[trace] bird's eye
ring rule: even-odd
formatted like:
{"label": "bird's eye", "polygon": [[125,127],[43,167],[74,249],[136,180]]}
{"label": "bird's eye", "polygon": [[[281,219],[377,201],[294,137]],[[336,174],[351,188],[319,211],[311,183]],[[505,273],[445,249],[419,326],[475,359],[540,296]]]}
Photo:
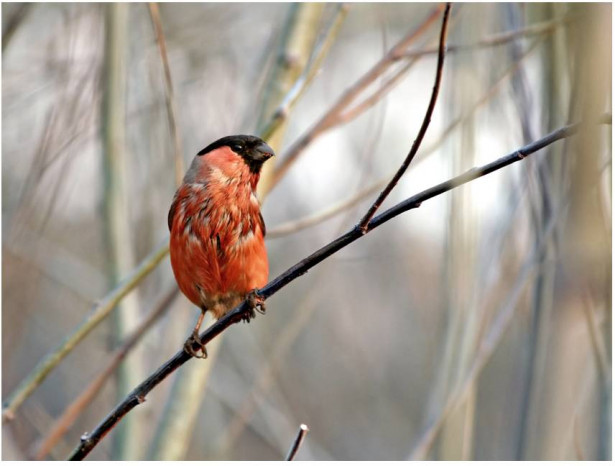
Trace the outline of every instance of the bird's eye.
{"label": "bird's eye", "polygon": [[243,145],[235,143],[231,145],[231,148],[234,152],[239,153],[244,149]]}

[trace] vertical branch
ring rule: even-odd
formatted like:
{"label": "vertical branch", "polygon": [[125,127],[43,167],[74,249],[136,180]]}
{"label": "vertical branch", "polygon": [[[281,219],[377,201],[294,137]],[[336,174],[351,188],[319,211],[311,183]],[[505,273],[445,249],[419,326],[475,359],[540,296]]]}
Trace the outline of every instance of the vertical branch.
{"label": "vertical branch", "polygon": [[[579,154],[572,160],[570,208],[566,224],[562,229],[562,258],[572,267],[571,274],[578,279],[576,285],[585,287],[596,294],[596,306],[606,309],[603,335],[609,349],[612,344],[612,303],[610,294],[612,289],[612,242],[611,233],[601,219],[601,200],[597,189],[590,189],[597,184],[595,178],[604,162],[611,159],[612,154],[599,135],[591,128],[579,135],[579,139],[572,143],[572,153]],[[574,6],[573,10],[585,12],[572,39],[574,45],[573,49],[575,81],[571,94],[573,99],[571,114],[576,117],[580,115],[590,117],[599,113],[612,106],[612,68],[611,45],[604,39],[612,34],[611,5],[594,4],[585,8]],[[599,407],[592,418],[597,430],[597,447],[591,456],[600,460],[607,460],[612,458],[612,386],[599,383],[598,390]],[[611,211],[611,205],[605,206],[607,211]],[[610,367],[612,356],[608,354]]]}
{"label": "vertical branch", "polygon": [[[515,451],[515,459],[522,460],[535,456],[534,434],[542,430],[543,417],[540,413],[545,399],[540,396],[549,380],[549,373],[546,369],[545,362],[553,317],[553,309],[557,304],[556,276],[560,254],[558,243],[559,232],[555,231],[546,241],[532,289],[529,313],[529,323],[523,375]],[[535,189],[530,191],[532,241],[537,244],[545,241],[545,231],[553,214],[553,206],[564,197],[563,187],[567,184],[570,157],[549,157],[542,163],[529,164],[526,168],[536,172],[537,183],[529,185]],[[564,116],[570,111],[569,94],[562,87],[570,77],[565,57],[567,53],[562,37],[554,34],[546,38],[544,50],[544,88],[548,91],[541,94],[543,99],[541,108],[546,109],[545,126],[555,124],[573,115]],[[524,137],[530,139],[534,136],[532,129],[532,100],[528,78],[523,69],[514,75],[513,84]],[[531,10],[534,16],[558,16],[553,5],[544,5]],[[550,147],[549,151],[568,152],[570,147],[567,143],[562,147]],[[513,42],[512,54],[518,54]]]}
{"label": "vertical branch", "polygon": [[[128,4],[108,4],[106,8],[105,64],[103,81],[102,126],[104,189],[105,237],[109,256],[108,273],[111,286],[116,285],[122,276],[128,273],[134,266],[134,255],[129,227],[129,213],[127,205],[128,189],[127,191],[128,169],[125,147],[125,115],[127,62],[126,58],[128,25]],[[119,459],[137,459],[137,452],[142,443],[139,428],[139,418],[132,418],[122,425],[114,437],[114,458]],[[139,308],[137,295],[133,293],[126,297],[115,309],[113,324],[113,336],[116,341],[122,341],[137,324]],[[119,366],[116,390],[120,398],[142,379],[144,371],[140,364],[138,354],[134,354]]]}
{"label": "vertical branch", "polygon": [[[473,207],[471,190],[459,190],[446,198],[444,249],[442,271],[442,312],[447,323],[443,343],[443,356],[440,364],[437,385],[432,400],[440,406],[467,371],[475,354],[479,330],[479,307],[477,301],[479,266],[477,259],[477,215]],[[477,390],[476,384],[471,384],[464,402],[447,420],[443,427],[435,450],[437,460],[470,460],[472,455],[475,415],[477,404],[476,396]],[[447,100],[451,114],[458,112],[465,113],[480,90],[485,87],[486,75],[479,72],[470,77],[461,72],[457,77],[456,70],[475,66],[470,56],[459,56],[449,59],[459,66],[454,68],[457,78]],[[453,152],[445,157],[452,173],[461,172],[474,164],[476,126],[473,117],[462,122],[454,140],[448,147]],[[456,38],[474,39],[479,33],[480,25],[469,18],[466,26]],[[481,7],[466,5],[468,9]],[[465,11],[471,16],[472,11]]]}
{"label": "vertical branch", "polygon": [[175,181],[177,187],[181,184],[184,174],[183,148],[177,122],[178,114],[172,81],[170,66],[169,65],[165,38],[161,21],[160,16],[159,8],[157,3],[151,2],[148,5],[151,18],[155,33],[155,37],[159,48],[161,60],[164,71],[165,93],[165,98],[169,123],[169,128],[173,142],[174,148],[175,174]]}

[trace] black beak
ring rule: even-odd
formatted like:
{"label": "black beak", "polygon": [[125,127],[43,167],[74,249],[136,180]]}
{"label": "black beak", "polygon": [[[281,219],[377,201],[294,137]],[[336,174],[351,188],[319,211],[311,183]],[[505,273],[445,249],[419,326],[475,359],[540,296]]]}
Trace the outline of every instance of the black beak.
{"label": "black beak", "polygon": [[267,160],[275,155],[273,150],[270,146],[263,142],[256,146],[255,149],[255,159],[256,159],[263,162]]}

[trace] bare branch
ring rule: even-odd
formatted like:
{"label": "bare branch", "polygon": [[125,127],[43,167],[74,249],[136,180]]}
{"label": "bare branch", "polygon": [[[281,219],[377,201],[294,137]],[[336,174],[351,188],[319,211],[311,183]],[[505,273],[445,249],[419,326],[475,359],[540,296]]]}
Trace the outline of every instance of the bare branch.
{"label": "bare branch", "polygon": [[279,238],[284,236],[309,227],[320,223],[335,216],[356,205],[362,200],[374,193],[383,186],[389,178],[379,181],[355,194],[347,199],[338,202],[326,208],[321,211],[297,220],[293,220],[274,227],[267,231],[267,239],[272,239]]}
{"label": "bare branch", "polygon": [[444,62],[445,52],[445,48],[451,4],[447,2],[443,17],[439,43],[439,47],[438,60],[435,81],[429,104],[422,124],[415,140],[406,158],[387,186],[383,190],[362,219],[359,224],[360,229],[364,232],[366,232],[367,225],[387,197],[403,175],[419,149],[430,123],[439,92]]}
{"label": "bare branch", "polygon": [[158,4],[153,2],[148,3],[150,14],[152,21],[164,71],[165,93],[169,126],[174,145],[175,175],[176,187],[181,184],[185,171],[183,157],[183,149],[177,123],[177,106],[172,83],[171,72],[168,60],[165,37],[162,26]]}
{"label": "bare branch", "polygon": [[[265,300],[324,260],[376,228],[406,211],[420,207],[422,203],[478,178],[482,177],[521,160],[559,140],[570,137],[580,130],[581,122],[557,129],[544,137],[490,163],[470,170],[458,176],[432,187],[401,202],[371,220],[363,233],[358,225],[296,264],[274,279],[259,291],[259,295]],[[70,459],[83,459],[126,414],[139,404],[145,401],[145,396],[155,387],[179,367],[193,357],[182,349],[160,367],[154,373],[138,386],[117,406],[106,417],[92,432],[83,435],[80,443],[71,455]],[[232,325],[241,322],[243,317],[249,314],[251,310],[247,299],[198,335],[202,344],[208,343]],[[606,115],[598,121],[603,124],[610,124],[612,115]],[[195,350],[199,343],[195,342]]]}
{"label": "bare branch", "polygon": [[93,306],[91,313],[85,320],[72,334],[68,336],[56,350],[45,357],[20,384],[10,396],[3,409],[3,421],[13,420],[16,411],[22,404],[46,378],[49,373],[72,351],[74,347],[86,337],[100,322],[106,318],[119,302],[143,280],[162,260],[168,252],[168,237],[165,237],[162,243],[151,253],[123,280],[109,293]]}
{"label": "bare branch", "polygon": [[389,50],[385,56],[381,59],[365,74],[343,93],[335,103],[306,134],[301,137],[287,150],[283,159],[276,165],[272,181],[272,187],[280,180],[307,146],[321,134],[342,122],[340,118],[342,113],[367,87],[378,79],[395,61],[397,56],[404,52],[408,46],[420,37],[439,16],[441,5],[433,9],[426,18],[416,28],[411,31]]}
{"label": "bare branch", "polygon": [[51,430],[42,441],[34,456],[35,460],[43,460],[71,426],[81,413],[91,402],[101,390],[108,379],[115,371],[119,365],[145,333],[163,314],[178,295],[179,289],[175,286],[171,291],[166,293],[151,312],[120,347],[116,350],[108,364],[78,397],[66,408],[64,412],[55,422]]}
{"label": "bare branch", "polygon": [[295,439],[284,461],[292,461],[296,455],[307,434],[309,430],[308,426],[305,424],[301,424],[299,430]]}
{"label": "bare branch", "polygon": [[[318,212],[297,220],[293,220],[268,229],[267,239],[275,239],[288,235],[323,222],[335,216],[358,203],[365,198],[378,190],[383,188],[395,174],[391,174],[375,182],[366,188],[346,199],[338,202]],[[426,156],[433,153],[452,132],[461,124],[469,119],[477,109],[489,101],[502,86],[506,78],[510,77],[521,65],[523,60],[529,56],[539,44],[539,39],[532,44],[528,48],[518,60],[503,72],[501,76],[496,79],[494,83],[465,113],[454,120],[443,130],[437,140],[422,149],[416,161],[415,166],[425,160]],[[357,106],[359,107],[368,104],[367,100]],[[354,107],[349,113],[358,110]],[[340,118],[346,118],[346,113]]]}
{"label": "bare branch", "polygon": [[[553,31],[558,27],[567,25],[576,16],[572,15],[568,15],[561,18],[542,22],[523,28],[493,35],[471,44],[455,44],[447,46],[447,53],[454,53],[504,45],[519,38],[538,36],[544,35]],[[427,55],[434,55],[438,53],[438,47],[432,47],[416,50],[409,50],[398,58],[418,58]]]}

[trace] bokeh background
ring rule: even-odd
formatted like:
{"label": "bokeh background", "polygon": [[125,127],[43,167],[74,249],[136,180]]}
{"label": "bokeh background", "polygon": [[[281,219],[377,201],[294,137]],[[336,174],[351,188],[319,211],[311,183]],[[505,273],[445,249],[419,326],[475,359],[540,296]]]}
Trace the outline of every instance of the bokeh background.
{"label": "bokeh background", "polygon": [[[393,220],[333,256],[270,298],[266,316],[231,328],[209,346],[209,360],[192,360],[158,387],[91,453],[90,459],[283,459],[301,422],[311,428],[297,458],[314,460],[405,459],[556,460],[611,459],[611,126],[591,124],[573,138],[558,142],[523,161],[437,198]],[[2,401],[7,402],[38,363],[81,325],[94,307],[166,241],[168,210],[179,176],[197,151],[221,136],[240,133],[266,134],[278,155],[263,176],[261,190],[272,278],[356,224],[382,185],[402,162],[421,123],[433,84],[442,4],[86,4],[2,4]],[[432,122],[419,154],[387,201],[385,208],[445,179],[510,152],[570,122],[594,120],[611,109],[611,4],[506,4],[453,5],[442,88]],[[174,281],[167,256],[70,352],[3,425],[3,459],[64,458],[122,397],[180,348],[198,314],[183,296],[173,295]],[[122,364],[70,422],[60,421],[66,410],[106,368],[124,341],[157,308],[159,312]],[[268,122],[282,103],[285,118]],[[333,109],[328,125],[316,126]],[[307,142],[303,151],[294,151],[301,138]]]}

